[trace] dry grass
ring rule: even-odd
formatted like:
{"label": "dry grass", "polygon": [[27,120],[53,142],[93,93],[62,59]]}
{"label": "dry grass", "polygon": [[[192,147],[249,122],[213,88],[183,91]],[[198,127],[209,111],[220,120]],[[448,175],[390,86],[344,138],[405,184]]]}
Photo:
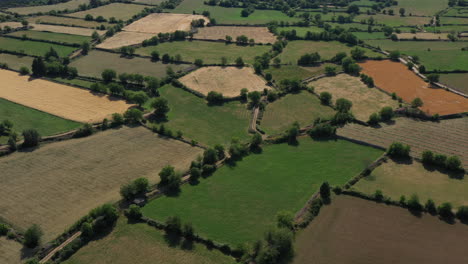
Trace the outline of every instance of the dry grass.
{"label": "dry grass", "polygon": [[49,24],[56,24],[81,27],[94,28],[101,26],[99,25],[109,26],[110,24],[106,22],[87,21],[83,19],[79,18],[64,17],[50,16],[38,16],[36,17],[31,17],[27,19],[26,20],[30,23],[34,24],[34,23],[38,24],[42,23]]}
{"label": "dry grass", "polygon": [[265,27],[248,27],[226,26],[216,26],[210,27],[199,28],[197,33],[193,37],[197,39],[221,40],[225,40],[225,36],[231,36],[235,40],[237,36],[245,35],[250,39],[254,39],[256,43],[273,43],[276,41],[276,37]]}
{"label": "dry grass", "polygon": [[33,28],[32,30],[40,31],[44,31],[57,33],[61,33],[77,35],[86,36],[91,36],[95,30],[98,34],[103,35],[106,31],[83,28],[75,27],[60,26],[41,24],[30,24]]}
{"label": "dry grass", "polygon": [[72,13],[66,16],[74,17],[85,18],[85,16],[89,14],[93,16],[94,18],[99,16],[103,16],[105,18],[109,18],[114,17],[118,20],[123,20],[125,21],[129,19],[134,15],[142,11],[147,6],[141,5],[130,4],[120,3],[114,3],[105,5],[95,8],[83,11]]}
{"label": "dry grass", "polygon": [[424,214],[420,217],[414,216],[405,209],[398,207],[381,204],[357,198],[342,195],[334,198],[330,205],[322,208],[319,216],[301,233],[296,238],[296,256],[293,264],[309,264],[313,258],[313,263],[320,264],[336,263],[351,264],[423,263],[428,264],[453,263],[467,263],[466,245],[468,241],[468,227],[459,223],[453,225],[445,223],[436,217]]}
{"label": "dry grass", "polygon": [[181,14],[158,13],[154,13],[134,22],[123,29],[124,31],[128,31],[146,33],[154,33],[152,34],[176,32],[176,30],[187,31],[191,30],[191,24],[192,20],[204,19],[208,23],[209,19],[201,15]]}
{"label": "dry grass", "polygon": [[119,189],[121,185],[139,177],[147,177],[153,184],[159,181],[158,173],[165,165],[171,165],[180,170],[186,170],[191,161],[203,150],[178,141],[161,138],[147,129],[142,127],[105,131],[86,138],[76,139],[45,145],[31,153],[25,152],[16,153],[0,159],[1,182],[3,187],[0,196],[0,207],[4,218],[20,228],[25,229],[34,223],[38,224],[43,228],[45,235],[45,241],[49,241],[63,231],[91,209],[103,203],[119,200]]}
{"label": "dry grass", "polygon": [[119,32],[113,36],[104,40],[105,41],[100,44],[96,46],[99,48],[108,49],[117,49],[124,46],[134,45],[142,43],[144,40],[149,39],[154,36],[154,34],[135,32],[130,32],[122,31],[120,32]]}
{"label": "dry grass", "polygon": [[400,39],[410,39],[417,38],[415,39],[434,40],[439,40],[437,39],[443,40],[447,40],[448,38],[446,33],[439,33],[441,34],[433,33],[423,32],[419,32],[414,34],[412,33],[404,33],[396,34],[399,40]]}
{"label": "dry grass", "polygon": [[398,102],[391,99],[391,97],[375,88],[369,88],[359,80],[359,78],[345,74],[341,74],[337,76],[329,78],[323,78],[313,82],[309,83],[309,86],[314,86],[317,93],[326,92],[324,91],[331,93],[334,101],[339,98],[344,98],[350,100],[353,104],[352,109],[351,109],[356,118],[363,121],[367,121],[369,117],[372,113],[379,112],[383,107],[388,106],[394,108],[398,108]]}
{"label": "dry grass", "polygon": [[19,22],[3,22],[1,23],[0,24],[0,28],[2,29],[7,26],[13,29],[20,28],[24,26]]}
{"label": "dry grass", "polygon": [[68,119],[81,122],[98,122],[114,113],[122,113],[130,107],[131,105],[122,100],[112,99],[111,97],[100,95],[93,95],[88,91],[39,79],[32,79],[28,76],[20,76],[18,73],[6,70],[0,70],[0,78],[5,85],[0,90],[0,97],[4,98],[13,102],[53,114],[54,115]]}
{"label": "dry grass", "polygon": [[61,3],[50,5],[45,5],[31,6],[12,8],[7,9],[7,11],[17,13],[23,15],[31,14],[35,13],[44,12],[48,12],[53,10],[60,11],[67,9],[72,10],[76,9],[82,4],[89,4],[89,0],[73,0],[62,3]]}
{"label": "dry grass", "polygon": [[21,244],[20,243],[13,240],[10,240],[4,237],[0,237],[0,263],[11,264],[20,264],[24,262],[30,255],[30,250],[26,250],[28,249],[23,250],[23,248]]}
{"label": "dry grass", "polygon": [[239,96],[241,89],[246,88],[251,92],[254,91],[262,91],[268,87],[263,79],[254,73],[254,69],[247,67],[240,68],[234,67],[218,67],[214,66],[212,67],[203,67],[181,78],[180,81],[186,86],[201,93],[206,95],[211,91],[222,93],[226,97],[232,97]]}

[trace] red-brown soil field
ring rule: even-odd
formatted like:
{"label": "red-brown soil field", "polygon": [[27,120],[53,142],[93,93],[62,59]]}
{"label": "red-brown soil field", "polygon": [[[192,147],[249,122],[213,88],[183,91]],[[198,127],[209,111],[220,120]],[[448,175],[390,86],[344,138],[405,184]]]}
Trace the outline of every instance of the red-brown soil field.
{"label": "red-brown soil field", "polygon": [[349,196],[342,195],[332,199],[331,205],[323,207],[318,217],[311,222],[308,227],[297,236],[296,243],[296,256],[293,264],[329,264],[333,263],[348,264],[412,264],[468,263],[467,245],[468,241],[468,226],[459,223],[451,224],[446,223],[433,216],[424,214],[420,217],[412,215],[408,210],[394,206],[389,206]]}
{"label": "red-brown soil field", "polygon": [[363,68],[362,73],[369,75],[374,79],[376,86],[391,93],[395,92],[399,96],[405,101],[409,102],[418,97],[422,99],[425,104],[420,108],[429,115],[437,114],[442,115],[447,115],[459,113],[468,112],[468,99],[442,89],[433,88],[412,72],[406,68],[403,64],[386,60],[382,61],[377,61],[369,60],[359,65]]}

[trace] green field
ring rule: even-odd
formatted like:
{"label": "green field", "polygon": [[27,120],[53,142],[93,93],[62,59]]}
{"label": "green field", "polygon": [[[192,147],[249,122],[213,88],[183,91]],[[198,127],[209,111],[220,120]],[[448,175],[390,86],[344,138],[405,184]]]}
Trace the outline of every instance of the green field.
{"label": "green field", "polygon": [[468,24],[468,18],[464,18],[446,17],[441,17],[440,20],[441,25],[464,25]]}
{"label": "green field", "polygon": [[196,231],[204,236],[220,242],[226,242],[232,245],[236,245],[260,239],[265,231],[270,227],[275,225],[277,212],[286,210],[294,213],[304,206],[305,202],[316,192],[323,181],[327,181],[332,185],[341,185],[357,174],[380,155],[381,151],[342,140],[316,142],[309,138],[299,139],[299,146],[292,146],[285,144],[280,144],[265,146],[261,154],[252,154],[237,163],[235,167],[223,166],[209,178],[203,180],[196,186],[184,185],[178,197],[163,197],[152,201],[143,208],[144,215],[154,219],[163,220],[170,216],[177,215],[184,221],[192,222]]}
{"label": "green field", "polygon": [[171,67],[176,72],[189,66],[185,64],[164,64],[160,62],[153,62],[149,59],[137,57],[130,58],[122,57],[119,54],[101,51],[93,50],[86,56],[81,57],[71,63],[70,66],[78,68],[78,75],[83,76],[101,78],[101,73],[106,69],[112,69],[118,73],[123,73],[140,74],[144,76],[151,76],[160,78],[166,76],[166,71],[167,67]]}
{"label": "green field", "polygon": [[398,11],[401,7],[405,9],[407,16],[411,13],[414,15],[421,15],[430,16],[434,15],[439,11],[443,10],[448,7],[447,1],[435,0],[398,0],[398,6],[393,6],[389,8],[394,10],[396,15],[395,16],[399,15]]}
{"label": "green field", "polygon": [[468,31],[468,25],[463,26],[461,25],[452,25],[450,26],[431,27],[424,27],[425,30],[429,32],[435,32],[433,33],[442,32],[461,32]]}
{"label": "green field", "polygon": [[91,37],[75,35],[58,33],[47,32],[37,31],[27,30],[29,31],[18,31],[8,34],[8,35],[12,36],[21,37],[25,36],[28,38],[33,39],[53,41],[62,43],[75,44],[81,44],[84,42],[88,42],[92,40]]}
{"label": "green field", "polygon": [[265,70],[266,73],[271,73],[274,81],[279,84],[281,80],[288,79],[298,79],[302,80],[311,77],[323,74],[325,73],[325,67],[330,66],[334,67],[339,71],[341,70],[341,66],[329,63],[324,63],[319,66],[315,67],[303,67],[295,65],[282,65],[278,67],[272,66]]}
{"label": "green field", "polygon": [[[59,117],[14,103],[0,98],[0,123],[5,119],[10,120],[14,125],[13,130],[20,135],[23,130],[34,128],[43,136],[47,136],[64,132],[75,129],[81,126],[81,124],[73,121],[63,119]],[[8,139],[7,137],[0,137],[0,143],[6,143]]]}
{"label": "green field", "polygon": [[56,50],[60,57],[64,57],[67,56],[77,48],[72,47],[53,44],[42,42],[22,40],[10,38],[0,37],[0,50],[5,50],[23,53],[30,55],[37,56],[44,56],[46,52],[50,50],[51,47]]}
{"label": "green field", "polygon": [[151,46],[139,48],[135,51],[138,54],[149,56],[154,51],[158,51],[161,56],[166,53],[172,56],[179,54],[182,56],[182,60],[185,61],[193,62],[197,59],[202,59],[204,63],[221,63],[221,59],[223,56],[227,58],[229,64],[234,64],[237,57],[242,57],[245,63],[253,63],[255,56],[259,56],[271,49],[271,46],[265,45],[245,46],[241,46],[234,44],[228,44],[216,42],[198,41],[175,41],[173,42],[168,42],[160,44],[156,46]]}
{"label": "green field", "polygon": [[381,48],[388,51],[397,50],[406,55],[415,56],[419,56],[421,63],[425,66],[427,70],[468,70],[468,52],[460,50],[468,45],[464,42],[453,42],[431,41],[402,41],[380,40],[369,40],[365,42],[372,46]]}
{"label": "green field", "polygon": [[[303,55],[307,53],[318,52],[320,55],[322,60],[329,60],[339,52],[345,52],[349,55],[351,51],[354,47],[341,43],[337,41],[305,41],[300,40],[296,41],[290,41],[285,48],[282,53],[277,56],[280,58],[282,63],[286,63],[297,64],[298,59]],[[366,51],[365,55],[371,57],[385,56],[384,55],[365,49]]]}
{"label": "green field", "polygon": [[184,241],[183,239],[178,243],[174,243],[175,239],[170,242],[164,232],[148,225],[143,223],[132,224],[128,224],[126,220],[121,217],[113,231],[109,235],[102,239],[92,241],[63,263],[66,264],[94,264],[103,263],[126,264],[130,263],[147,264],[159,263],[178,264],[234,264],[235,260],[223,254],[217,250],[207,248],[201,244]]}
{"label": "green field", "polygon": [[75,78],[73,79],[64,78],[58,77],[56,77],[52,79],[62,83],[76,85],[81,87],[90,88],[91,88],[91,86],[94,82],[89,81]]}
{"label": "green field", "polygon": [[383,32],[374,32],[370,33],[366,32],[353,32],[353,36],[354,34],[358,39],[362,40],[379,39],[385,39],[387,38],[384,34]]}
{"label": "green field", "polygon": [[[362,20],[367,20],[371,17],[373,17],[375,21],[375,24],[383,24],[394,27],[403,26],[420,25],[429,24],[431,18],[429,17],[422,17],[408,16],[402,17],[398,15],[390,16],[391,15],[377,14],[375,15],[359,15],[354,18],[355,23],[356,22],[360,22]],[[394,9],[395,13],[397,13],[399,9]]]}
{"label": "green field", "polygon": [[18,70],[22,67],[24,66],[29,68],[30,69],[34,58],[33,57],[25,56],[18,56],[4,53],[0,53],[0,63],[7,63],[9,68],[14,70]]}
{"label": "green field", "polygon": [[111,4],[100,6],[96,8],[90,9],[83,11],[73,13],[66,15],[72,17],[85,18],[86,15],[90,14],[95,18],[99,16],[103,16],[104,18],[108,19],[112,17],[116,18],[117,20],[121,20],[125,21],[129,19],[134,15],[142,11],[147,6],[141,5],[130,4],[120,3],[111,3]]}
{"label": "green field", "polygon": [[452,73],[450,74],[440,74],[440,82],[465,93],[465,94],[468,93],[468,73]]}
{"label": "green field", "polygon": [[276,134],[284,132],[293,122],[297,121],[302,126],[310,125],[318,117],[332,117],[335,111],[330,107],[322,105],[316,96],[306,91],[299,92],[301,93],[287,95],[274,102],[267,105],[260,126],[268,135]]}
{"label": "green field", "polygon": [[398,200],[402,194],[409,198],[412,194],[417,194],[421,202],[424,203],[429,199],[433,199],[436,204],[440,204],[444,202],[450,202],[456,207],[463,205],[468,205],[468,179],[464,178],[463,179],[453,178],[447,174],[433,169],[426,169],[424,165],[419,162],[413,161],[412,164],[402,164],[389,160],[388,162],[376,168],[371,175],[361,180],[353,187],[359,191],[369,194],[374,194],[376,190],[381,190],[383,194],[390,197],[395,200]]}
{"label": "green field", "polygon": [[226,103],[221,106],[208,106],[205,100],[176,87],[170,85],[166,85],[159,90],[162,97],[169,101],[170,112],[168,114],[168,122],[163,124],[168,128],[174,131],[181,130],[187,138],[196,140],[203,144],[212,145],[219,143],[226,144],[230,142],[233,137],[243,140],[250,137],[247,132],[250,118],[250,111],[246,109],[246,105],[241,104],[238,102],[232,102]]}
{"label": "green field", "polygon": [[305,37],[306,33],[310,31],[310,32],[319,33],[323,31],[324,31],[324,29],[317,27],[313,26],[305,27],[292,26],[288,27],[279,27],[278,26],[277,31],[279,35],[282,31],[290,31],[294,30],[296,31],[296,35],[300,37]]}

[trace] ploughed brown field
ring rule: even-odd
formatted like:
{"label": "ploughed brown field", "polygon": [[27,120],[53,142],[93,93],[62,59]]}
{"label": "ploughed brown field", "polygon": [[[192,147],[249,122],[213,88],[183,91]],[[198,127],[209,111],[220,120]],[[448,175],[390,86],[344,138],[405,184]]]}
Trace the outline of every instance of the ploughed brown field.
{"label": "ploughed brown field", "polygon": [[394,206],[389,206],[349,196],[342,195],[333,198],[331,205],[324,206],[317,217],[296,237],[296,254],[293,264],[329,264],[333,263],[348,264],[371,264],[420,263],[429,264],[452,263],[468,263],[468,255],[466,251],[468,240],[468,229],[466,225],[458,223],[454,224],[448,224],[433,216],[424,214],[420,217],[413,216],[408,210]]}
{"label": "ploughed brown field", "polygon": [[193,37],[197,39],[220,40],[225,40],[226,36],[231,36],[235,42],[237,36],[245,35],[250,39],[254,39],[256,43],[273,43],[276,41],[276,37],[270,32],[267,27],[249,27],[227,26],[214,26],[208,27],[198,28],[198,32]]}
{"label": "ploughed brown field", "polygon": [[447,115],[459,113],[468,112],[468,99],[442,89],[435,88],[431,88],[429,83],[425,82],[404,65],[400,63],[387,60],[381,61],[376,61],[370,60],[359,64],[363,68],[362,73],[369,75],[373,78],[376,86],[390,93],[394,92],[406,102],[410,102],[417,97],[421,98],[424,103],[421,109],[429,115],[439,114],[440,115]]}

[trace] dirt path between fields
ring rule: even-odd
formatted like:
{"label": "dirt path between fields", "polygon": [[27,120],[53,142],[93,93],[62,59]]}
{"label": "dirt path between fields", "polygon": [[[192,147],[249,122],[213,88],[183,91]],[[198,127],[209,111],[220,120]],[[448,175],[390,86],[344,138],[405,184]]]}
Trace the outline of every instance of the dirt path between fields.
{"label": "dirt path between fields", "polygon": [[51,259],[55,253],[56,253],[62,249],[73,241],[82,234],[81,233],[79,230],[78,232],[73,235],[65,241],[60,245],[53,250],[41,260],[40,259],[39,263],[45,263]]}

